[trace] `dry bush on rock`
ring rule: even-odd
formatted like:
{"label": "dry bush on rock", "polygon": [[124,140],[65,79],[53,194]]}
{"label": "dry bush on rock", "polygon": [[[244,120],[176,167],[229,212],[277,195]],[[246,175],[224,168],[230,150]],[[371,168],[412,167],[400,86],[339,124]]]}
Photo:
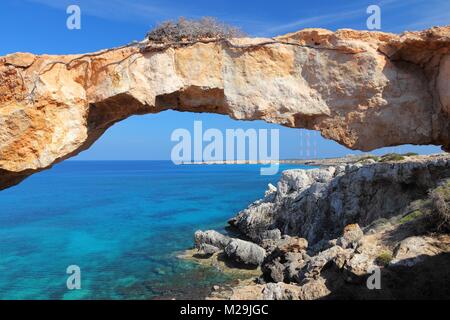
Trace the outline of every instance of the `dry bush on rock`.
{"label": "dry bush on rock", "polygon": [[181,18],[177,21],[165,21],[152,30],[148,32],[146,37],[151,41],[158,42],[174,42],[195,41],[205,39],[226,39],[240,37],[244,36],[244,33],[238,28],[223,23],[212,17],[204,17],[199,19],[193,20]]}
{"label": "dry bush on rock", "polygon": [[430,196],[433,213],[434,216],[437,220],[438,228],[441,230],[445,230],[450,231],[450,180],[447,180],[445,183],[430,192]]}

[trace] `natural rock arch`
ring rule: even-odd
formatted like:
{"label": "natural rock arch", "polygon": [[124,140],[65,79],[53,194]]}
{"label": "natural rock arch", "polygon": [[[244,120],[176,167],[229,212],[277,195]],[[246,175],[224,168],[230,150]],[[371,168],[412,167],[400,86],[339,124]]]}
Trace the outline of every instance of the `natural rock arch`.
{"label": "natural rock arch", "polygon": [[199,41],[192,43],[162,44],[143,42],[89,54],[56,56],[18,53],[0,57],[0,189],[12,186],[31,174],[47,168],[86,149],[113,124],[135,114],[155,113],[169,109],[184,111],[220,113],[241,120],[261,120],[286,126],[320,130],[323,136],[334,140],[352,149],[371,150],[379,147],[406,144],[432,144],[450,148],[449,124],[450,92],[448,82],[450,75],[450,26],[419,32],[411,32],[399,35],[376,32],[341,30],[334,33],[323,29],[309,29],[271,39],[253,38]]}

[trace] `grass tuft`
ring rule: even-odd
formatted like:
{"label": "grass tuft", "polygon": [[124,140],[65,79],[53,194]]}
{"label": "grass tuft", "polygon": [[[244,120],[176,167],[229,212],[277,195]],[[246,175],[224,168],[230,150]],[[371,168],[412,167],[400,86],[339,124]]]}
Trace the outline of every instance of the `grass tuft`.
{"label": "grass tuft", "polygon": [[424,216],[424,214],[423,212],[419,210],[416,210],[402,217],[399,222],[402,224],[412,221],[423,216]]}
{"label": "grass tuft", "polygon": [[437,220],[437,226],[438,230],[443,231],[450,231],[450,178],[442,184],[430,192],[430,197],[433,217]]}
{"label": "grass tuft", "polygon": [[375,262],[379,265],[383,266],[387,266],[393,259],[392,253],[388,251],[384,251],[376,258]]}

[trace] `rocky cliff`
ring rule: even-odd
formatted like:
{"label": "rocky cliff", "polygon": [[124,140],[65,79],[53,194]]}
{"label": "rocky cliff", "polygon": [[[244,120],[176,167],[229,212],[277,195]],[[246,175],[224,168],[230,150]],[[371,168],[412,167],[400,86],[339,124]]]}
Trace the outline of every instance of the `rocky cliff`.
{"label": "rocky cliff", "polygon": [[435,188],[440,181],[450,177],[450,158],[446,156],[429,157],[414,156],[399,162],[385,162],[369,164],[359,163],[349,165],[308,170],[297,169],[284,171],[277,187],[271,186],[266,192],[265,198],[258,200],[242,211],[229,222],[237,227],[242,233],[257,243],[266,236],[267,232],[273,229],[279,229],[282,234],[297,236],[307,239],[310,245],[315,245],[338,237],[346,225],[355,223],[365,227],[376,220],[389,218],[396,215],[408,213],[410,203],[416,200],[426,198],[428,190]]}
{"label": "rocky cliff", "polygon": [[[256,201],[229,222],[238,229],[243,240],[236,240],[213,231],[197,232],[195,236],[196,248],[205,255],[216,255],[223,251],[226,259],[260,267],[262,273],[253,281],[245,281],[239,285],[214,291],[211,298],[252,299],[313,299],[326,298],[363,299],[367,298],[396,299],[443,299],[449,297],[450,271],[447,266],[450,261],[450,238],[448,232],[450,228],[450,157],[446,155],[413,156],[397,162],[377,162],[373,160],[350,165],[307,170],[286,170],[276,187],[269,185],[264,198]],[[380,282],[376,289],[367,286],[367,281],[374,271],[378,269]],[[239,241],[240,249],[238,258],[228,250],[233,242]]]}
{"label": "rocky cliff", "polygon": [[81,55],[35,55],[28,53],[11,54],[0,58],[0,189],[14,185],[27,176],[72,156],[89,147],[111,125],[132,115],[159,112],[167,109],[225,114],[235,119],[250,120],[259,119],[291,127],[320,130],[322,135],[353,149],[369,150],[380,147],[409,143],[442,145],[446,150],[450,148],[449,124],[450,102],[449,78],[450,74],[450,26],[419,32],[409,32],[399,35],[376,32],[341,30],[334,33],[323,29],[309,29],[273,38],[248,38],[224,40],[207,39],[203,41],[161,44],[144,41],[117,48]]}

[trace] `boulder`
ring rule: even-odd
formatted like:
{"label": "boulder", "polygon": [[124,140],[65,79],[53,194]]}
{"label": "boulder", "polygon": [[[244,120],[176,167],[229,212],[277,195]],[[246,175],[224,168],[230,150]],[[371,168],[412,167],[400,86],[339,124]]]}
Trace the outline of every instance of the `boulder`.
{"label": "boulder", "polygon": [[266,251],[261,247],[256,244],[251,242],[238,239],[232,239],[227,245],[224,250],[228,257],[233,260],[237,262],[243,263],[248,265],[259,266],[263,261],[266,255]]}
{"label": "boulder", "polygon": [[351,258],[346,261],[345,265],[345,269],[355,276],[363,276],[367,274],[374,265],[374,260],[365,254],[354,254]]}
{"label": "boulder", "polygon": [[263,273],[264,278],[268,281],[277,282],[285,282],[289,283],[298,279],[298,274],[305,264],[309,257],[306,253],[306,250],[308,245],[306,240],[302,238],[286,236],[283,236],[277,243],[275,247],[271,249],[269,254],[264,261],[261,268]]}
{"label": "boulder", "polygon": [[300,280],[307,278],[318,279],[320,276],[322,270],[328,263],[333,262],[338,268],[342,268],[347,260],[351,257],[353,250],[349,249],[344,249],[339,246],[335,246],[321,252],[309,260],[303,269],[300,276]]}
{"label": "boulder", "polygon": [[195,247],[199,250],[204,250],[205,248],[208,250],[215,250],[210,247],[212,246],[222,250],[226,247],[230,240],[230,238],[218,232],[213,230],[209,230],[205,231],[197,230],[194,235]]}
{"label": "boulder", "polygon": [[347,225],[344,229],[343,234],[338,240],[337,238],[337,244],[345,249],[348,248],[356,248],[360,239],[362,238],[364,234],[358,224],[349,224],[351,225]]}
{"label": "boulder", "polygon": [[422,261],[427,256],[433,256],[442,252],[440,248],[434,245],[434,241],[432,238],[416,236],[414,236],[405,239],[398,244],[394,251],[393,259],[390,263],[391,266],[405,266],[410,267]]}
{"label": "boulder", "polygon": [[270,283],[266,284],[262,292],[264,300],[299,300],[299,294],[300,288],[295,285],[291,285],[280,282],[281,283]]}
{"label": "boulder", "polygon": [[283,236],[281,240],[278,243],[277,248],[281,251],[285,252],[285,253],[289,252],[293,252],[297,253],[306,251],[308,247],[308,242],[306,239],[298,237]]}
{"label": "boulder", "polygon": [[206,244],[204,243],[199,246],[198,250],[200,254],[203,254],[208,256],[218,252],[221,250],[217,247],[212,245]]}

